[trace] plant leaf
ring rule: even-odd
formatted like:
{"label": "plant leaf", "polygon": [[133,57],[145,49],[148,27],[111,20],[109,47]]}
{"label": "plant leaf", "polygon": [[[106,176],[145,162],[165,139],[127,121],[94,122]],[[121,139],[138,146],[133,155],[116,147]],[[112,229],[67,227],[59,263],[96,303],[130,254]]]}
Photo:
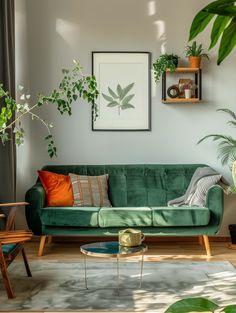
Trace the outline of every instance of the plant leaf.
{"label": "plant leaf", "polygon": [[236,44],[236,17],[234,17],[224,31],[223,34],[220,45],[217,63],[219,66],[223,60],[228,56],[235,46]]}
{"label": "plant leaf", "polygon": [[231,18],[227,16],[217,16],[217,17],[214,22],[212,29],[211,36],[211,43],[209,49],[212,49],[216,44],[219,38],[220,37],[224,30]]}
{"label": "plant leaf", "polygon": [[135,95],[133,94],[132,94],[128,96],[123,99],[122,104],[123,105],[125,105],[130,102]]}
{"label": "plant leaf", "polygon": [[117,86],[117,92],[120,99],[120,101],[123,97],[123,90],[121,86],[120,85],[119,83]]}
{"label": "plant leaf", "polygon": [[187,298],[189,299],[185,299],[178,301],[170,306],[165,312],[166,313],[179,313],[198,312],[214,312],[218,307],[218,305],[213,302],[208,300],[209,299],[201,298]]}
{"label": "plant leaf", "polygon": [[119,98],[118,97],[118,95],[116,95],[116,93],[109,87],[108,86],[108,90],[111,96],[115,99]]}
{"label": "plant leaf", "polygon": [[127,95],[129,91],[133,88],[134,84],[135,83],[132,83],[130,84],[123,89],[123,95],[121,96],[123,96],[121,100]]}
{"label": "plant leaf", "polygon": [[233,5],[229,6],[231,5],[225,5],[225,7],[218,7],[212,8],[207,10],[207,12],[214,14],[216,14],[220,16],[228,16],[232,17],[235,16],[236,12],[236,7]]}
{"label": "plant leaf", "polygon": [[236,115],[232,110],[228,109],[219,109],[216,111],[221,111],[226,113],[230,115],[232,118],[236,120]]}
{"label": "plant leaf", "polygon": [[110,102],[107,106],[108,107],[114,107],[118,105],[119,105],[119,103],[115,101]]}
{"label": "plant leaf", "polygon": [[201,11],[195,16],[195,17],[192,23],[190,30],[189,41],[193,40],[197,35],[203,31],[210,22],[214,16],[215,15],[207,12]]}
{"label": "plant leaf", "polygon": [[236,311],[236,305],[230,305],[226,307],[220,312],[231,313],[235,313]]}
{"label": "plant leaf", "polygon": [[104,99],[110,102],[113,102],[115,100],[113,98],[103,93],[102,92],[102,97],[103,95]]}
{"label": "plant leaf", "polygon": [[126,104],[121,105],[121,109],[123,110],[131,108],[135,108],[132,104],[128,103]]}

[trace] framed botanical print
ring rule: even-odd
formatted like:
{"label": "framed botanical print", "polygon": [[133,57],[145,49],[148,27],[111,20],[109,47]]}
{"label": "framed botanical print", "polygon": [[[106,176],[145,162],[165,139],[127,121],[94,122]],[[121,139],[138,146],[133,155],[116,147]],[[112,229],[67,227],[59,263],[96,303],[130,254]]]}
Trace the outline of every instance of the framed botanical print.
{"label": "framed botanical print", "polygon": [[151,93],[150,88],[151,82],[151,56],[150,52],[92,52],[92,70],[97,80],[99,93],[97,101],[98,111],[98,116],[92,124],[93,131],[151,131]]}

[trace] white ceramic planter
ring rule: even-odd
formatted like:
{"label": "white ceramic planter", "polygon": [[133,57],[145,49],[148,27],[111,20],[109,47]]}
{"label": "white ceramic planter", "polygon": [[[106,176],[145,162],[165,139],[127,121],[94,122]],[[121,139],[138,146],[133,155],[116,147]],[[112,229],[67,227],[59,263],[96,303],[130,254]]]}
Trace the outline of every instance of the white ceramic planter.
{"label": "white ceramic planter", "polygon": [[186,99],[190,99],[192,95],[192,93],[191,89],[185,89],[185,97]]}

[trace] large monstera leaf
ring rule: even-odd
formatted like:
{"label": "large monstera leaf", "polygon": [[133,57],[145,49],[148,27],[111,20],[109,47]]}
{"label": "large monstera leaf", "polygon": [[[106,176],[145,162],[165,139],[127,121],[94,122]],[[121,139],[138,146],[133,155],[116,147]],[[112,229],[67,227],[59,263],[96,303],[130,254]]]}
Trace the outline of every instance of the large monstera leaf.
{"label": "large monstera leaf", "polygon": [[214,20],[211,33],[211,41],[209,49],[213,48],[220,39],[220,44],[218,54],[217,64],[219,65],[233,50],[235,48],[236,42],[236,1],[228,0],[217,0],[209,4],[200,11],[195,17],[193,21],[191,26],[189,40],[193,40],[198,34],[205,30],[205,29],[213,18]]}

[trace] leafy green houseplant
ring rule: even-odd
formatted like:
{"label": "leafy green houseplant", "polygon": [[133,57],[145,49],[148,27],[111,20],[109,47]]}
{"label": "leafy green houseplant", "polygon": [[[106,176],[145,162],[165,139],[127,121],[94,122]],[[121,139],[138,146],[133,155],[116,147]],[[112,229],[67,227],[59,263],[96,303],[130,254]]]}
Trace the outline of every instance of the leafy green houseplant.
{"label": "leafy green houseplant", "polygon": [[198,46],[196,41],[192,41],[194,42],[192,44],[187,46],[186,49],[186,57],[190,58],[189,59],[189,67],[194,68],[200,68],[201,63],[201,59],[204,58],[210,59],[207,53],[204,53],[204,50],[202,44],[199,45]]}
{"label": "leafy green houseplant", "polygon": [[[15,139],[16,145],[21,145],[24,140],[24,130],[22,120],[27,116],[34,120],[39,121],[46,129],[47,135],[44,137],[47,142],[49,156],[53,157],[57,155],[57,151],[51,130],[53,126],[52,124],[44,120],[38,113],[37,108],[47,104],[56,105],[59,112],[62,114],[66,113],[70,115],[72,114],[72,103],[79,98],[83,99],[92,106],[93,118],[95,120],[98,112],[96,102],[98,94],[96,78],[93,76],[83,74],[80,63],[74,60],[75,66],[72,70],[65,69],[61,70],[64,76],[58,87],[51,92],[51,94],[47,95],[40,94],[33,105],[29,105],[30,95],[24,93],[24,86],[19,86],[17,91],[21,93],[19,104],[10,96],[8,92],[4,90],[2,85],[0,85],[0,98],[2,98],[4,103],[0,111],[0,139],[4,145],[4,143],[9,140]],[[11,138],[9,134],[9,129],[13,129],[14,137],[16,138]]]}
{"label": "leafy green houseplant", "polygon": [[231,53],[234,48],[236,44],[236,1],[228,0],[218,0],[212,2],[199,11],[195,17],[192,23],[189,37],[189,41],[193,40],[198,34],[205,30],[208,24],[214,19],[214,21],[211,32],[211,41],[209,49],[212,49],[220,38],[220,44],[219,46],[217,63],[218,65]]}
{"label": "leafy green houseplant", "polygon": [[[198,143],[200,143],[205,140],[209,138],[211,138],[215,143],[217,140],[218,144],[218,157],[221,161],[224,166],[228,163],[232,168],[232,164],[236,159],[236,139],[235,139],[230,136],[228,136],[220,134],[211,134],[205,136],[201,139],[200,139]],[[228,121],[228,125],[235,127],[236,125],[236,114],[232,111],[229,109],[220,109],[216,111],[219,111],[223,112],[229,115],[232,119]]]}
{"label": "leafy green houseplant", "polygon": [[169,307],[165,312],[166,313],[180,313],[201,312],[211,312],[213,313],[220,309],[219,313],[220,312],[231,313],[235,313],[236,311],[236,305],[230,305],[223,308],[221,308],[215,303],[205,298],[187,298],[176,302]]}
{"label": "leafy green houseplant", "polygon": [[178,65],[178,61],[179,57],[177,55],[171,54],[163,54],[155,61],[157,62],[153,63],[154,75],[155,80],[157,83],[160,79],[162,74],[166,72],[167,69],[170,69],[171,73],[172,71],[173,73]]}

